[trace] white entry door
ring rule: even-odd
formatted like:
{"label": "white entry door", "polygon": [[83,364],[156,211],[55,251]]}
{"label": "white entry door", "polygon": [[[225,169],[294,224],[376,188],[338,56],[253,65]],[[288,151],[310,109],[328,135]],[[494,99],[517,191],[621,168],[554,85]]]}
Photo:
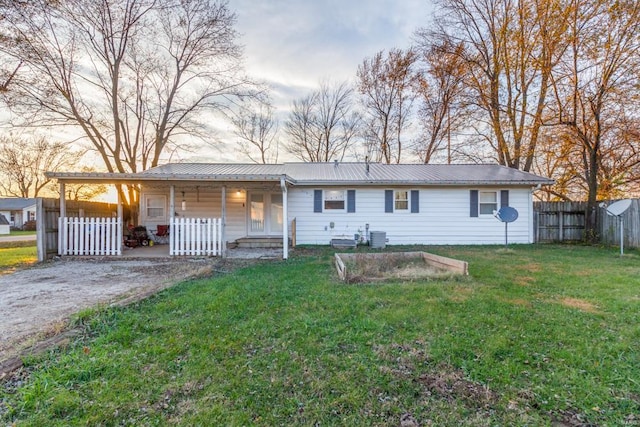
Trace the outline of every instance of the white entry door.
{"label": "white entry door", "polygon": [[282,194],[278,193],[254,193],[249,194],[249,221],[248,228],[250,236],[271,235],[278,235],[282,233],[283,229],[283,203]]}

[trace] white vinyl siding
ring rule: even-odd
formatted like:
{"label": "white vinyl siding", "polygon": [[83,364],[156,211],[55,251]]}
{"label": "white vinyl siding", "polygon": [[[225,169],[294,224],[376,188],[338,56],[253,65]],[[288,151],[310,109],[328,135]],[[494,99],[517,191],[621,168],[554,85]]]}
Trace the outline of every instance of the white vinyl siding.
{"label": "white vinyl siding", "polygon": [[[369,186],[355,188],[355,212],[347,212],[346,205],[347,190],[343,187],[326,187],[321,189],[344,191],[345,209],[314,212],[314,191],[319,188],[291,186],[288,190],[288,223],[291,237],[291,220],[296,218],[296,243],[328,245],[334,236],[351,236],[365,229],[365,225],[369,223],[369,231],[385,231],[390,245],[407,244],[504,244],[504,225],[491,215],[483,215],[475,218],[469,216],[469,191],[474,190],[498,193],[506,187],[446,187],[394,188],[408,193],[410,211],[399,220],[398,213],[385,213],[385,190],[390,188]],[[185,188],[186,211],[181,211],[182,189],[176,185],[176,209],[179,217],[221,217],[221,190],[219,186],[209,188],[201,185],[197,193],[193,188]],[[509,187],[509,205],[517,209],[519,213],[519,219],[509,225],[509,243],[533,243],[531,187]],[[226,211],[226,241],[232,241],[247,235],[248,211],[246,203],[247,190],[251,194],[251,188],[244,189],[239,194],[236,186],[228,185],[227,190]],[[140,222],[150,230],[155,230],[158,224],[167,224],[148,219],[143,208]],[[415,190],[420,192],[417,213],[411,213],[411,193]],[[167,220],[169,216],[169,191],[168,186],[165,193]],[[151,195],[157,195],[161,190],[153,189],[153,193],[143,194],[141,200]],[[264,191],[257,183],[256,190]]]}
{"label": "white vinyl siding", "polygon": [[[356,212],[348,214],[340,210],[313,214],[313,188],[293,187],[289,189],[289,219],[296,218],[296,240],[298,244],[328,244],[333,236],[351,236],[361,230],[365,231],[365,224],[369,224],[369,231],[386,231],[389,245],[407,244],[504,244],[504,225],[491,215],[477,218],[469,218],[469,187],[432,187],[412,188],[420,191],[419,211],[410,215],[403,215],[401,221],[392,213],[385,213],[385,188],[375,187],[367,187],[357,188]],[[509,225],[509,242],[518,243],[532,243],[530,228],[532,214],[531,210],[530,187],[510,187],[510,205],[518,210],[520,219]],[[479,191],[500,191],[502,188],[478,188]]]}

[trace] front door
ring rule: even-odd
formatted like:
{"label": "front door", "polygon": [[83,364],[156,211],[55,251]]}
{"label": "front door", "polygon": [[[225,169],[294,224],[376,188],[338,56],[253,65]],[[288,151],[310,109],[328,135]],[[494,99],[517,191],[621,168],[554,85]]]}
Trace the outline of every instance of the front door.
{"label": "front door", "polygon": [[249,221],[248,228],[250,236],[275,235],[281,234],[283,230],[283,201],[281,193],[263,193],[255,192],[249,194]]}

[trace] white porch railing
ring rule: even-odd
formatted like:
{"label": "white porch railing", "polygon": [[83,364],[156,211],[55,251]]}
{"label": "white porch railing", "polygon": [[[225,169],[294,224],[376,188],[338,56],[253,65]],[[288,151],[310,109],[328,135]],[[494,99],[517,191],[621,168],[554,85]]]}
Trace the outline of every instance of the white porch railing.
{"label": "white porch railing", "polygon": [[58,251],[59,255],[120,255],[122,250],[122,222],[117,218],[108,217],[102,218],[59,217],[58,239],[59,237]]}
{"label": "white porch railing", "polygon": [[176,255],[215,256],[222,255],[222,230],[220,218],[174,218],[170,220],[170,255]]}

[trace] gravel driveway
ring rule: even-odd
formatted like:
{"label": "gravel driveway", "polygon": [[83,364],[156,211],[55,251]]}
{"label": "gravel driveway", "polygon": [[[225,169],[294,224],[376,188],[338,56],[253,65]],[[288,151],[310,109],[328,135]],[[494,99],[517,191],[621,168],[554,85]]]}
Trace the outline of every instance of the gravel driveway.
{"label": "gravel driveway", "polygon": [[83,309],[93,307],[99,304],[108,304],[137,295],[156,292],[189,277],[211,271],[215,262],[209,259],[183,260],[179,261],[151,259],[152,260],[69,260],[55,261],[10,274],[0,275],[0,363],[16,355],[23,349],[46,336],[62,331],[71,315]]}

